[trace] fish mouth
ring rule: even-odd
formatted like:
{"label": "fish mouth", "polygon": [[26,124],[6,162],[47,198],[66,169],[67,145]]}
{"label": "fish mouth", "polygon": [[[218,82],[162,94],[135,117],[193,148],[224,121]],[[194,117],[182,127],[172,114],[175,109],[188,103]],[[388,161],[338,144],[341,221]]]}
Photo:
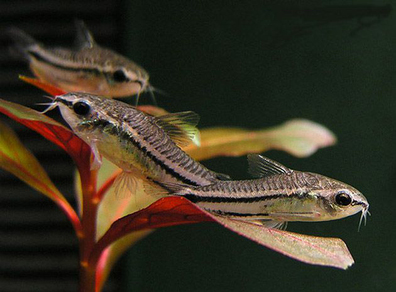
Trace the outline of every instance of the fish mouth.
{"label": "fish mouth", "polygon": [[142,89],[144,86],[144,82],[140,80],[135,80],[134,82],[139,84],[141,87]]}
{"label": "fish mouth", "polygon": [[59,103],[63,104],[69,108],[72,108],[72,102],[60,97],[61,96],[56,96],[55,98],[51,97],[48,97],[53,101],[50,103],[46,103],[42,105],[48,105],[48,107],[40,113],[42,113],[43,114],[54,109],[59,106]]}
{"label": "fish mouth", "polygon": [[72,102],[60,97],[61,96],[56,96],[53,101],[53,103],[57,105],[59,103],[61,103],[65,105],[70,108],[72,108],[73,104]]}
{"label": "fish mouth", "polygon": [[146,81],[142,81],[141,79],[136,79],[138,80],[134,80],[133,82],[139,84],[140,86],[139,94],[146,86]]}

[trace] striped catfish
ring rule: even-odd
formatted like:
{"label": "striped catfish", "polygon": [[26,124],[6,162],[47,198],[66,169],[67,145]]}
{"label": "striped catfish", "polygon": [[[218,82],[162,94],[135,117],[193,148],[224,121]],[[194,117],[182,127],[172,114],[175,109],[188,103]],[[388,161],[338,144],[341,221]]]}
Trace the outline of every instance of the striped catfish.
{"label": "striped catfish", "polygon": [[342,182],[318,174],[291,170],[281,164],[259,155],[248,155],[250,172],[259,179],[236,181],[219,181],[210,185],[196,187],[177,184],[161,184],[173,194],[185,197],[210,213],[240,220],[256,221],[271,227],[280,226],[285,222],[292,221],[325,221],[338,219],[362,212],[360,223],[366,218],[369,205],[365,197],[356,189]]}
{"label": "striped catfish", "polygon": [[23,57],[28,60],[31,69],[37,77],[55,86],[62,88],[67,92],[76,91],[82,91],[95,94],[112,97],[121,97],[135,95],[147,90],[151,93],[153,89],[149,83],[149,75],[144,69],[132,61],[120,55],[113,51],[98,45],[94,40],[93,36],[82,21],[76,21],[77,34],[76,39],[76,45],[74,49],[56,48],[49,48],[41,44],[21,30],[16,28],[11,28],[8,33],[15,42],[14,51]]}
{"label": "striped catfish", "polygon": [[192,112],[173,113],[158,117],[150,116],[125,103],[112,99],[84,93],[69,93],[64,95],[56,96],[47,111],[59,106],[62,117],[69,125],[75,134],[91,146],[95,159],[93,164],[96,169],[101,165],[101,155],[122,169],[125,175],[129,173],[138,174],[142,173],[150,179],[164,183],[181,183],[195,186],[208,185],[220,179],[229,179],[228,176],[211,171],[193,159],[179,148],[194,139],[198,131],[195,127],[199,119],[198,115]]}

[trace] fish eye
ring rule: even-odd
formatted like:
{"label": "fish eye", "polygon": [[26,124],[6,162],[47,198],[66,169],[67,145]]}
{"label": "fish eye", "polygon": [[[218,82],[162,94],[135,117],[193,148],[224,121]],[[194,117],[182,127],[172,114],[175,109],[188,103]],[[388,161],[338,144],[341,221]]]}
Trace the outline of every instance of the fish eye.
{"label": "fish eye", "polygon": [[86,102],[79,101],[74,104],[73,105],[73,109],[76,114],[81,115],[83,116],[88,114],[89,113],[91,108],[90,107]]}
{"label": "fish eye", "polygon": [[352,198],[348,194],[344,192],[339,192],[335,197],[335,201],[338,205],[343,206],[347,206],[351,204],[352,200]]}
{"label": "fish eye", "polygon": [[124,82],[128,81],[128,80],[127,76],[126,76],[124,71],[120,69],[116,70],[113,74],[113,78],[115,82]]}

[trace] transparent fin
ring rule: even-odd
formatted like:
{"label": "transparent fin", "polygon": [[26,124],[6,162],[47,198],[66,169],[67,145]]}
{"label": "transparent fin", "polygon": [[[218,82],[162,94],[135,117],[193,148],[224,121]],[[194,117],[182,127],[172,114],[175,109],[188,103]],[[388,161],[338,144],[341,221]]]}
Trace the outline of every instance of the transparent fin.
{"label": "transparent fin", "polygon": [[280,221],[268,220],[256,220],[252,221],[269,228],[277,229],[286,230],[287,224],[287,222]]}
{"label": "transparent fin", "polygon": [[195,144],[200,142],[197,137],[199,132],[196,126],[199,120],[199,116],[195,113],[191,111],[185,111],[187,112],[174,113],[161,116],[156,118],[157,123],[170,137],[179,147],[185,146],[195,140]]}
{"label": "transparent fin", "polygon": [[192,140],[193,144],[197,146],[198,147],[202,146],[201,145],[201,136],[199,130],[197,130],[196,134]]}
{"label": "transparent fin", "polygon": [[75,20],[75,24],[77,32],[76,35],[75,42],[75,46],[77,50],[85,48],[92,48],[95,44],[94,38],[93,37],[91,33],[88,29],[83,21],[79,20]]}
{"label": "transparent fin", "polygon": [[148,195],[153,196],[160,197],[164,197],[168,195],[172,195],[172,190],[165,188],[166,187],[161,184],[159,184],[152,182],[148,181],[148,182],[144,184],[144,190]]}
{"label": "transparent fin", "polygon": [[216,178],[223,181],[231,180],[231,177],[230,176],[226,174],[220,173],[215,172]]}
{"label": "transparent fin", "polygon": [[113,185],[114,191],[115,196],[118,198],[125,199],[123,198],[131,197],[137,188],[137,183],[136,178],[132,173],[126,172],[121,172],[116,178]]}
{"label": "transparent fin", "polygon": [[100,154],[96,145],[95,141],[93,141],[90,145],[93,156],[93,160],[91,164],[91,170],[97,170],[101,167],[102,163],[102,159],[101,154]]}
{"label": "transparent fin", "polygon": [[288,174],[288,175],[292,173],[292,170],[286,167],[279,163],[269,159],[263,156],[255,154],[249,154],[248,156],[249,172],[253,177],[259,177],[257,178],[265,177],[278,174]]}
{"label": "transparent fin", "polygon": [[125,200],[129,199],[128,204],[133,204],[133,209],[138,210],[143,209],[153,202],[157,200],[161,197],[168,195],[168,192],[159,186],[144,178],[133,173],[129,172],[122,172],[117,176],[112,188],[112,192],[117,200]]}
{"label": "transparent fin", "polygon": [[23,31],[15,27],[11,27],[6,32],[10,38],[14,41],[14,45],[10,47],[10,52],[16,57],[23,57],[23,58],[28,60],[29,58],[29,48],[39,44],[35,39]]}
{"label": "transparent fin", "polygon": [[167,194],[170,195],[180,193],[187,188],[191,188],[189,187],[191,186],[184,184],[161,182],[153,182],[152,184],[157,188],[159,187],[162,191],[163,194]]}

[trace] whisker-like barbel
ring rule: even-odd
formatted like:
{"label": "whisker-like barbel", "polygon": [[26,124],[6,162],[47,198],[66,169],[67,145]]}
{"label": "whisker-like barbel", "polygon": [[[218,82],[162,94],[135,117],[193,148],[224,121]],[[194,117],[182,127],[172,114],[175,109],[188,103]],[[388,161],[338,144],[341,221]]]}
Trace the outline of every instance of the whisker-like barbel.
{"label": "whisker-like barbel", "polygon": [[361,220],[366,217],[369,205],[365,197],[356,189],[342,182],[314,173],[295,171],[267,158],[257,155],[249,155],[250,170],[254,176],[259,177],[259,179],[239,181],[219,181],[207,186],[200,186],[196,187],[178,184],[159,184],[168,190],[170,194],[182,196],[190,200],[205,210],[214,214],[240,220],[246,220],[259,222],[270,227],[281,226],[283,222],[294,221],[325,221],[338,219],[362,212]]}
{"label": "whisker-like barbel", "polygon": [[[59,106],[62,116],[77,135],[90,145],[95,157],[96,167],[100,164],[101,154],[124,171],[125,182],[128,178],[128,174],[143,175],[152,181],[145,186],[148,193],[165,195],[169,194],[183,196],[207,211],[218,216],[224,216],[240,220],[259,222],[269,227],[279,227],[289,221],[322,221],[338,219],[355,214],[363,210],[367,213],[368,203],[365,197],[356,189],[342,182],[317,174],[292,170],[279,163],[257,155],[249,155],[250,172],[259,179],[240,181],[231,181],[229,177],[212,171],[195,161],[178,147],[192,140],[197,133],[195,128],[198,118],[196,114],[187,112],[156,117],[146,115],[132,106],[116,100],[82,93],[71,93],[55,97],[52,107]],[[128,186],[132,183],[124,183],[120,178],[119,185]]]}
{"label": "whisker-like barbel", "polygon": [[138,171],[153,179],[164,182],[185,183],[198,186],[211,184],[218,179],[230,178],[228,176],[213,172],[194,160],[179,148],[193,141],[198,132],[195,126],[199,119],[198,115],[192,112],[173,113],[158,117],[150,116],[125,103],[112,99],[84,93],[71,93],[63,95],[56,96],[52,108],[59,106],[62,116],[72,129],[74,133],[90,145],[95,155],[95,166],[100,166],[100,156],[102,155],[125,171],[131,173]]}
{"label": "whisker-like barbel", "polygon": [[360,218],[358,227],[358,231],[360,231],[360,226],[361,228],[362,221],[364,221],[364,226],[366,226],[367,220],[367,215],[368,215],[372,216],[371,215],[368,209],[369,209],[369,205],[366,206],[366,207],[362,209]]}

